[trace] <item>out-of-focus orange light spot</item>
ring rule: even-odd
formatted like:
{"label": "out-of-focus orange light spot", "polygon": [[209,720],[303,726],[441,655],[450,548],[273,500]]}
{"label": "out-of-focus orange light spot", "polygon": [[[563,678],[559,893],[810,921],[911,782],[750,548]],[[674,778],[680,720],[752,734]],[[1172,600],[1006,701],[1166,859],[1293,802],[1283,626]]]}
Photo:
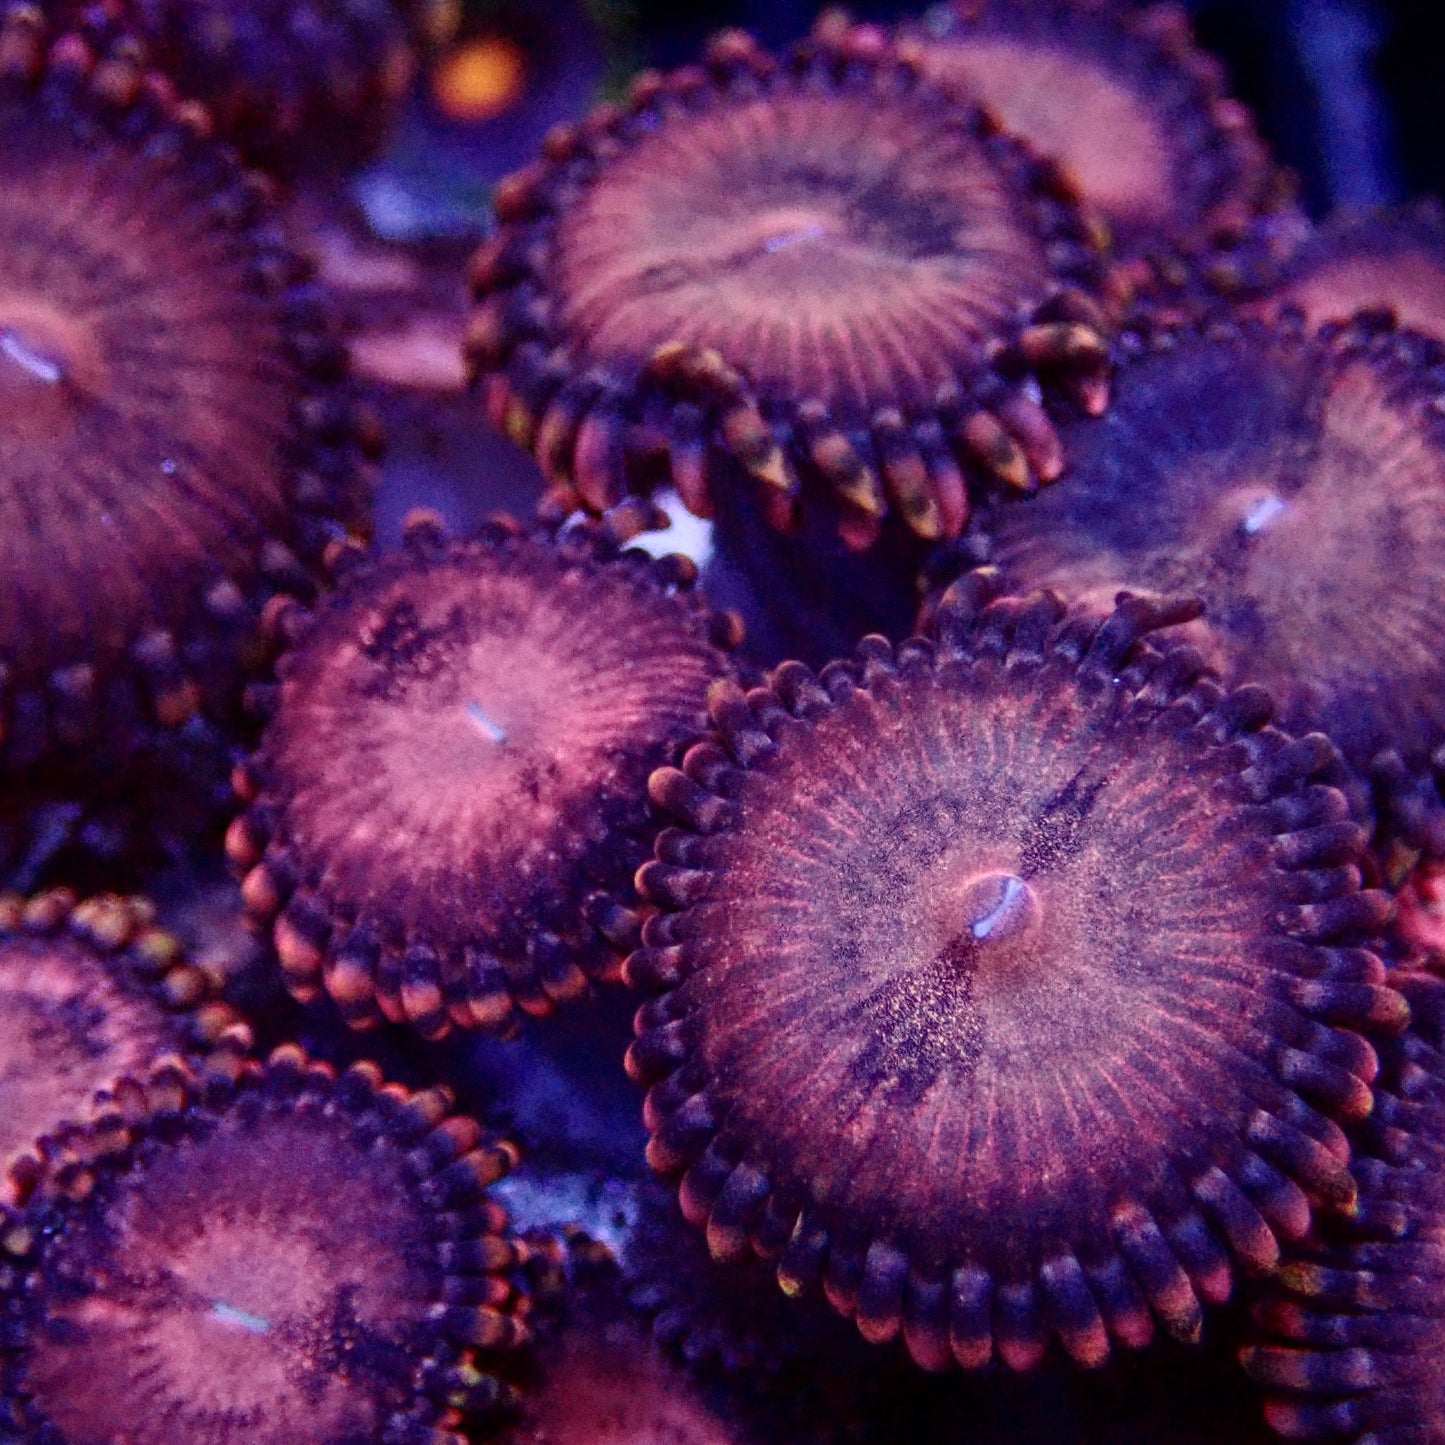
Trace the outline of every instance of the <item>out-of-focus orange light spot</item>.
{"label": "out-of-focus orange light spot", "polygon": [[432,88],[436,104],[449,119],[467,122],[481,122],[502,114],[517,102],[525,89],[526,59],[523,50],[513,41],[503,36],[490,36],[461,44],[439,61],[433,71]]}

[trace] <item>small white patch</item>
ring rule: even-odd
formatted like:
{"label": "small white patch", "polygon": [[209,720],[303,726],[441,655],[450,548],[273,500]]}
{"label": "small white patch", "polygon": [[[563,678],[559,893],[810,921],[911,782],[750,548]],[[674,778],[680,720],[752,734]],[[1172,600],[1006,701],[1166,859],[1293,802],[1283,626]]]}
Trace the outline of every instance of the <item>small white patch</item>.
{"label": "small white patch", "polygon": [[655,558],[675,553],[686,556],[702,571],[713,556],[713,527],[710,521],[696,517],[686,510],[675,490],[665,488],[652,499],[668,516],[668,525],[659,530],[642,534],[631,541],[630,545],[646,551]]}
{"label": "small white patch", "polygon": [[814,222],[804,227],[764,240],[762,249],[765,253],[772,254],[808,240],[818,239],[825,233],[822,223]]}
{"label": "small white patch", "polygon": [[1246,533],[1253,534],[1263,530],[1287,510],[1285,502],[1278,497],[1272,495],[1262,499],[1253,506],[1244,518],[1242,525]]}
{"label": "small white patch", "polygon": [[507,740],[507,730],[489,716],[476,701],[466,703],[464,710],[469,720],[493,743],[500,744]]}
{"label": "small white patch", "polygon": [[261,1335],[269,1333],[272,1324],[265,1319],[240,1309],[221,1302],[213,1303],[208,1316],[219,1323],[237,1326],[250,1333]]}
{"label": "small white patch", "polygon": [[582,1173],[560,1173],[542,1178],[521,1174],[509,1176],[488,1189],[504,1206],[514,1229],[521,1231],[531,1228],[552,1229],[578,1224],[590,1235],[625,1260],[627,1244],[640,1212],[635,1186],[616,1179],[599,1180],[596,1176]]}
{"label": "small white patch", "polygon": [[37,380],[53,385],[61,381],[64,375],[63,368],[30,347],[11,329],[0,330],[0,351],[9,359],[29,372]]}
{"label": "small white patch", "polygon": [[1010,876],[1004,886],[1003,896],[992,910],[973,924],[971,928],[972,935],[979,940],[986,939],[1007,913],[1010,906],[1024,888],[1023,881]]}

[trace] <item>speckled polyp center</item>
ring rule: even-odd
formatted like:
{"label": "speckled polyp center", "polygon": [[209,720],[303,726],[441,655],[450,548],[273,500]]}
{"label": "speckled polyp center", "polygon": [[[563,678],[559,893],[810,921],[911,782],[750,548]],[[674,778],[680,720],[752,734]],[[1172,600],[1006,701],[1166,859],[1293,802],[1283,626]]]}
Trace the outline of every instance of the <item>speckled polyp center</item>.
{"label": "speckled polyp center", "polygon": [[1165,739],[1141,739],[1134,749],[1100,735],[1098,712],[1063,689],[1029,700],[919,685],[899,707],[861,696],[820,721],[804,746],[784,748],[744,794],[739,829],[717,849],[722,876],[697,912],[716,928],[703,966],[682,988],[705,1022],[702,1052],[731,1109],[783,1180],[806,1181],[809,1195],[860,1219],[891,1219],[903,1199],[913,1202],[896,1224],[904,1237],[944,1251],[957,1239],[1060,1226],[1083,1201],[1148,1189],[1205,1143],[1193,1114],[1248,1114],[1250,1082],[1236,1055],[1267,1007],[1260,945],[1273,907],[1267,886],[1236,866],[1227,830],[1233,810]]}
{"label": "speckled polyp center", "polygon": [[1286,728],[1327,730],[1352,760],[1364,763],[1384,745],[1424,758],[1445,735],[1445,673],[1435,631],[1445,605],[1445,467],[1432,409],[1407,374],[1365,353],[1260,331],[1227,340],[1187,339],[1120,372],[1117,402],[1106,420],[1072,429],[1070,484],[999,512],[997,558],[1015,587],[1050,586],[1108,609],[1120,588],[1204,597],[1208,611],[1194,636],[1229,683],[1255,679],[1270,688]]}
{"label": "speckled polyp center", "polygon": [[106,970],[100,958],[78,942],[62,938],[0,940],[0,1205],[19,1202],[4,1166],[66,1122],[87,1117],[95,1093],[123,1075],[144,1069],[174,1038],[159,1000],[120,986]]}
{"label": "speckled polyp center", "polygon": [[293,792],[285,829],[336,906],[364,908],[393,927],[463,941],[512,925],[515,915],[565,883],[576,860],[605,840],[610,810],[634,812],[647,771],[673,739],[696,727],[716,656],[673,599],[606,568],[572,567],[539,544],[504,553],[460,550],[446,561],[385,569],[359,602],[329,610],[292,659],[270,748],[276,774]]}
{"label": "speckled polyp center", "polygon": [[279,450],[289,428],[293,369],[283,353],[278,317],[247,279],[250,248],[228,220],[207,212],[209,197],[193,175],[120,142],[79,139],[70,120],[0,102],[0,580],[0,631],[7,655],[25,666],[113,657],[148,618],[172,626],[205,579],[246,565],[256,543],[285,517]]}
{"label": "speckled polyp center", "polygon": [[718,101],[695,115],[676,114],[613,161],[558,221],[556,307],[584,358],[640,364],[661,344],[677,341],[715,349],[760,390],[865,414],[881,404],[926,403],[939,385],[983,361],[986,342],[1012,331],[1022,313],[1050,291],[1046,250],[1015,181],[959,116],[927,94],[817,93],[781,87],[755,99]]}
{"label": "speckled polyp center", "polygon": [[23,1359],[24,1381],[37,1413],[57,1428],[68,1445],[105,1445],[123,1437],[134,1445],[216,1445],[234,1440],[269,1445],[372,1440],[391,1409],[408,1400],[413,1366],[406,1345],[425,1331],[433,1282],[426,1271],[428,1233],[396,1149],[350,1138],[343,1123],[312,1112],[289,1117],[272,1113],[223,1117],[208,1136],[153,1154],[140,1167],[108,1184],[54,1243],[46,1268],[68,1284],[53,1295]]}

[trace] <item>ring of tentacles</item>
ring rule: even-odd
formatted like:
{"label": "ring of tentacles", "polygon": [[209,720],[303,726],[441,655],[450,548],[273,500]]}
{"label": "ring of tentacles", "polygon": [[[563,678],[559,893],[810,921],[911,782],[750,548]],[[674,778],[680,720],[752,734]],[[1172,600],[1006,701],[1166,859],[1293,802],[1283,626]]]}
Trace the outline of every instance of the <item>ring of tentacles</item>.
{"label": "ring of tentacles", "polygon": [[0,16],[0,767],[14,772],[56,748],[120,754],[157,725],[171,730],[198,714],[233,718],[243,676],[259,666],[254,625],[265,602],[278,590],[305,591],[322,551],[351,527],[366,528],[368,480],[361,458],[362,427],[343,380],[345,356],[306,284],[306,267],[280,239],[266,181],[239,168],[231,151],[207,139],[205,117],[169,99],[165,87],[130,61],[100,61],[78,36],[57,33],[30,7],[12,7]]}
{"label": "ring of tentacles", "polygon": [[714,42],[704,67],[641,78],[623,109],[607,108],[551,136],[542,160],[498,189],[499,233],[474,258],[470,279],[479,303],[468,332],[468,358],[491,417],[533,452],[568,501],[602,511],[626,494],[670,479],[689,508],[710,515],[721,470],[750,477],[775,524],[792,525],[804,495],[831,516],[850,546],[870,546],[890,509],[922,537],[956,536],[968,514],[970,481],[994,478],[1022,488],[1058,477],[1062,464],[1053,427],[1032,382],[1054,377],[1094,412],[1107,403],[1107,358],[1093,286],[1100,257],[1064,181],[968,103],[925,82],[915,59],[872,29],[843,26],[822,31],[778,59],[737,33]]}
{"label": "ring of tentacles", "polygon": [[1226,1297],[1236,1268],[1268,1272],[1318,1209],[1347,1209],[1356,1198],[1342,1123],[1368,1114],[1377,1055],[1359,1030],[1401,1027],[1408,1011],[1367,942],[1388,912],[1384,896],[1360,889],[1361,835],[1340,792],[1316,780],[1337,758],[1323,735],[1292,739],[1267,725],[1268,699],[1258,687],[1225,692],[1183,644],[1150,645],[1143,635],[1198,608],[1126,597],[1104,621],[1044,593],[980,605],[988,584],[975,573],[944,598],[935,635],[893,648],[877,637],[818,675],[786,663],[759,689],[713,688],[713,733],[649,783],[655,800],[677,816],[637,881],[656,906],[625,974],[654,997],[639,1010],[627,1067],[648,1086],[649,1162],[680,1180],[682,1208],[723,1258],[753,1249],[774,1260],[785,1291],[816,1286],[873,1341],[902,1334],[920,1365],[1032,1367],[1054,1336],[1077,1361],[1099,1363],[1115,1340],[1142,1345],[1158,1321],[1181,1338],[1198,1334],[1203,1305]]}
{"label": "ring of tentacles", "polygon": [[1445,1435],[1445,1147],[1445,983],[1431,973],[1411,968],[1398,978],[1415,1014],[1410,1032],[1383,1050],[1376,1113],[1361,1132],[1355,1170],[1360,1182],[1360,1206],[1352,1219],[1330,1222],[1297,1248],[1254,1312],[1253,1339],[1242,1355],[1246,1370],[1267,1390],[1266,1417],[1285,1439],[1356,1440],[1374,1445],[1441,1445]]}
{"label": "ring of tentacles", "polygon": [[243,1440],[252,1445],[465,1445],[457,1427],[465,1413],[483,1413],[505,1393],[484,1366],[527,1335],[511,1276],[522,1254],[487,1186],[515,1164],[516,1148],[451,1110],[448,1090],[411,1091],[384,1082],[376,1065],[360,1062],[339,1073],[289,1045],[225,1071],[193,1071],[168,1061],[117,1083],[110,1109],[64,1135],[25,1210],[0,1236],[0,1438],[77,1445],[124,1439],[138,1445],[219,1445]]}
{"label": "ring of tentacles", "polygon": [[1058,157],[1085,199],[1105,216],[1118,246],[1126,255],[1171,244],[1195,246],[1239,232],[1280,200],[1280,177],[1244,106],[1228,97],[1220,64],[1196,46],[1183,10],[1167,4],[1128,9],[1061,0],[960,0],[919,26],[917,36],[927,72],[978,95],[1009,130],[1019,133],[1042,153]]}
{"label": "ring of tentacles", "polygon": [[1188,633],[1229,685],[1255,680],[1269,689],[1286,729],[1327,731],[1356,773],[1349,786],[1363,818],[1368,817],[1435,849],[1445,848],[1445,815],[1437,795],[1433,757],[1445,742],[1445,671],[1433,624],[1445,602],[1445,440],[1439,413],[1445,350],[1378,314],[1314,330],[1296,316],[1269,323],[1225,319],[1201,326],[1162,327],[1126,337],[1127,355],[1115,374],[1115,401],[1105,419],[1063,427],[1072,466],[1066,483],[997,509],[985,520],[990,554],[1011,590],[1051,587],[1106,611],[1119,589],[1160,594],[1198,593],[1207,611]]}
{"label": "ring of tentacles", "polygon": [[732,618],[710,613],[690,587],[697,571],[689,561],[622,548],[609,523],[552,531],[495,523],[470,540],[447,540],[432,518],[418,517],[401,550],[353,565],[315,613],[290,619],[294,646],[281,659],[261,748],[236,774],[247,809],[227,837],[249,911],[272,929],[288,987],[303,1000],[327,990],[353,1025],[405,1021],[432,1038],[454,1027],[507,1030],[520,1010],[539,1015],[586,992],[590,980],[614,978],[632,931],[625,886],[657,831],[644,797],[645,778],[704,725],[706,687],[731,671]]}

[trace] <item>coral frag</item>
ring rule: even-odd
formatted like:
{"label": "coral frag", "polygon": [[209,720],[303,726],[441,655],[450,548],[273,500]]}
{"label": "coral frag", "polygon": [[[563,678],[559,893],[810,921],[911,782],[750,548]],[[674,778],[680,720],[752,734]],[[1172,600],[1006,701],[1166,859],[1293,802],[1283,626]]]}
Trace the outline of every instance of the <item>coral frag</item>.
{"label": "coral frag", "polygon": [[[533,1442],[1191,1439],[1223,1431],[1402,1445],[1445,1440],[1440,1373],[1445,809],[1441,220],[1429,203],[1311,226],[1249,115],[1174,6],[1093,0],[966,0],[888,28],[829,13],[780,50],[725,30],[687,63],[594,87],[624,26],[600,5],[544,55],[521,43],[574,16],[559,2],[530,28],[435,0],[0,0],[0,877],[0,1146],[0,1445],[470,1445]],[[344,331],[365,338],[361,373],[407,430],[371,516],[379,435],[351,382]],[[527,146],[559,105],[571,111],[514,176],[488,136]]]}

